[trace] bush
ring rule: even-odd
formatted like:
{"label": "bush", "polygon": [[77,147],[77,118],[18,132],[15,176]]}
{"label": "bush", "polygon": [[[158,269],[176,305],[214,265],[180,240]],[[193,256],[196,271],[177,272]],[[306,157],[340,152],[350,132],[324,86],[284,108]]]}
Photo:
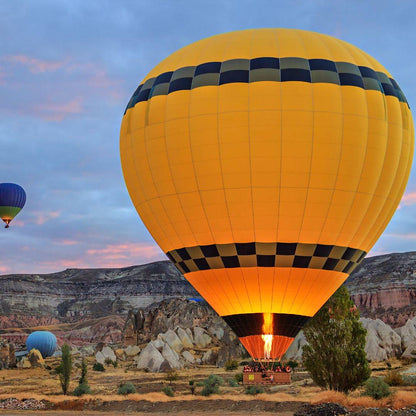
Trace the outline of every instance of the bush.
{"label": "bush", "polygon": [[174,397],[174,392],[172,388],[173,387],[168,386],[164,386],[162,389],[162,392],[166,394],[166,395],[170,397]]}
{"label": "bush", "polygon": [[402,376],[403,381],[403,385],[406,386],[416,386],[416,376],[409,375],[406,375]]}
{"label": "bush", "polygon": [[364,385],[365,390],[364,391],[364,395],[369,396],[377,400],[389,396],[391,393],[388,384],[383,381],[382,379],[377,377],[378,378],[369,378]]}
{"label": "bush", "polygon": [[132,394],[136,392],[136,390],[133,384],[129,382],[125,383],[123,383],[119,385],[118,392],[118,394],[125,395]]}
{"label": "bush", "polygon": [[171,384],[172,382],[178,380],[179,376],[176,370],[172,369],[168,371],[165,379]]}
{"label": "bush", "polygon": [[73,395],[77,396],[81,396],[85,394],[91,394],[91,390],[89,385],[86,383],[80,383],[75,389],[73,393]]}
{"label": "bush", "polygon": [[103,364],[96,362],[95,364],[94,362],[93,369],[95,371],[104,372],[105,370],[105,366],[104,368]]}
{"label": "bush", "polygon": [[291,370],[293,370],[300,365],[299,364],[296,360],[291,360],[287,363],[288,365],[289,366],[293,369]]}
{"label": "bush", "polygon": [[211,375],[203,382],[204,386],[204,387],[201,392],[202,397],[203,396],[209,396],[212,394],[218,394],[219,392],[219,386],[223,385],[225,380],[221,377],[217,375]]}
{"label": "bush", "polygon": [[234,375],[234,377],[237,383],[242,383],[243,381],[243,373],[238,373]]}
{"label": "bush", "polygon": [[232,387],[237,387],[239,386],[238,382],[234,379],[229,379],[228,382],[229,386]]}
{"label": "bush", "polygon": [[384,382],[388,384],[390,386],[398,386],[403,385],[404,381],[402,376],[399,372],[395,370],[390,370],[384,378]]}
{"label": "bush", "polygon": [[261,394],[259,393],[264,393],[264,389],[263,388],[259,386],[253,386],[255,385],[246,388],[245,394],[254,395]]}
{"label": "bush", "polygon": [[239,365],[238,361],[229,359],[225,364],[225,370],[227,371],[231,371],[237,369]]}

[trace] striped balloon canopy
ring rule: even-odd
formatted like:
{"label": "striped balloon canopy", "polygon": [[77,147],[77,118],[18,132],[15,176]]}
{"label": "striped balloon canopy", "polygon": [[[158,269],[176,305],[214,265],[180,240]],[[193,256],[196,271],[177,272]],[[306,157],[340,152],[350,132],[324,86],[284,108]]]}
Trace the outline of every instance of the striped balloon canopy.
{"label": "striped balloon canopy", "polygon": [[327,35],[293,29],[257,29],[222,34],[196,42],[174,53],[159,64],[139,84],[128,104],[121,124],[120,143],[121,161],[127,188],[137,211],[159,246],[196,289],[233,329],[254,359],[280,358],[304,324],[313,316],[363,259],[386,227],[398,205],[407,183],[413,157],[414,127],[408,103],[396,80],[379,62],[355,46]]}
{"label": "striped balloon canopy", "polygon": [[8,228],[10,223],[13,219],[21,210],[24,206],[26,201],[26,194],[23,188],[19,185],[12,183],[0,183],[0,217],[6,224],[5,228]]}

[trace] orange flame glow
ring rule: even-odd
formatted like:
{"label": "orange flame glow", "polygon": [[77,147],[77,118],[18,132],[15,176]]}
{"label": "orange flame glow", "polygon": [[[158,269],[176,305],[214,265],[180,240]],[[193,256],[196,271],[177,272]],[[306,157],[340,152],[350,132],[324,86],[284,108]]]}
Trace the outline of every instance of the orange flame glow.
{"label": "orange flame glow", "polygon": [[262,331],[263,333],[261,337],[264,342],[264,357],[265,359],[269,359],[271,358],[271,354],[273,341],[273,315],[270,313],[264,313],[263,316],[264,324],[263,322]]}

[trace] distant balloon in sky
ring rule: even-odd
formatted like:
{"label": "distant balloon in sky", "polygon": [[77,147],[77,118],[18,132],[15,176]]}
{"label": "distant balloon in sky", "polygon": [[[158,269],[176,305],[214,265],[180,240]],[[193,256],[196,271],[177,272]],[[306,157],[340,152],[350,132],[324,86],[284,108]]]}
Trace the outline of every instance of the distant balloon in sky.
{"label": "distant balloon in sky", "polygon": [[12,220],[21,210],[24,206],[26,201],[26,194],[23,188],[19,185],[12,183],[0,183],[0,217],[6,224],[5,228],[9,228],[9,225]]}
{"label": "distant balloon in sky", "polygon": [[35,331],[29,335],[26,341],[26,346],[28,351],[34,348],[40,351],[43,358],[53,355],[56,350],[57,346],[57,340],[54,334],[48,331]]}
{"label": "distant balloon in sky", "polygon": [[412,116],[404,94],[389,72],[371,56],[350,44],[327,35],[293,29],[256,29],[222,34],[196,42],[177,51],[156,66],[139,85],[128,103],[121,126],[120,141],[121,162],[128,191],[142,220],[162,249],[196,289],[233,329],[254,359],[279,359],[302,327],[319,309],[364,258],[388,224],[403,194],[412,164],[414,137]]}

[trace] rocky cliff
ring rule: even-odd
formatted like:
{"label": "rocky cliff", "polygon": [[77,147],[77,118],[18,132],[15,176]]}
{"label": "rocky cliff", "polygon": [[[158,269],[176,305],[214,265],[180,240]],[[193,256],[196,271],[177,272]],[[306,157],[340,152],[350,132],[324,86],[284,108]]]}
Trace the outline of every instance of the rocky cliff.
{"label": "rocky cliff", "polygon": [[385,255],[366,258],[358,268],[354,271],[346,282],[346,286],[350,292],[352,298],[359,309],[363,317],[375,319],[380,319],[393,327],[398,327],[402,326],[410,319],[416,316],[416,252],[410,252],[406,253],[394,253]]}

